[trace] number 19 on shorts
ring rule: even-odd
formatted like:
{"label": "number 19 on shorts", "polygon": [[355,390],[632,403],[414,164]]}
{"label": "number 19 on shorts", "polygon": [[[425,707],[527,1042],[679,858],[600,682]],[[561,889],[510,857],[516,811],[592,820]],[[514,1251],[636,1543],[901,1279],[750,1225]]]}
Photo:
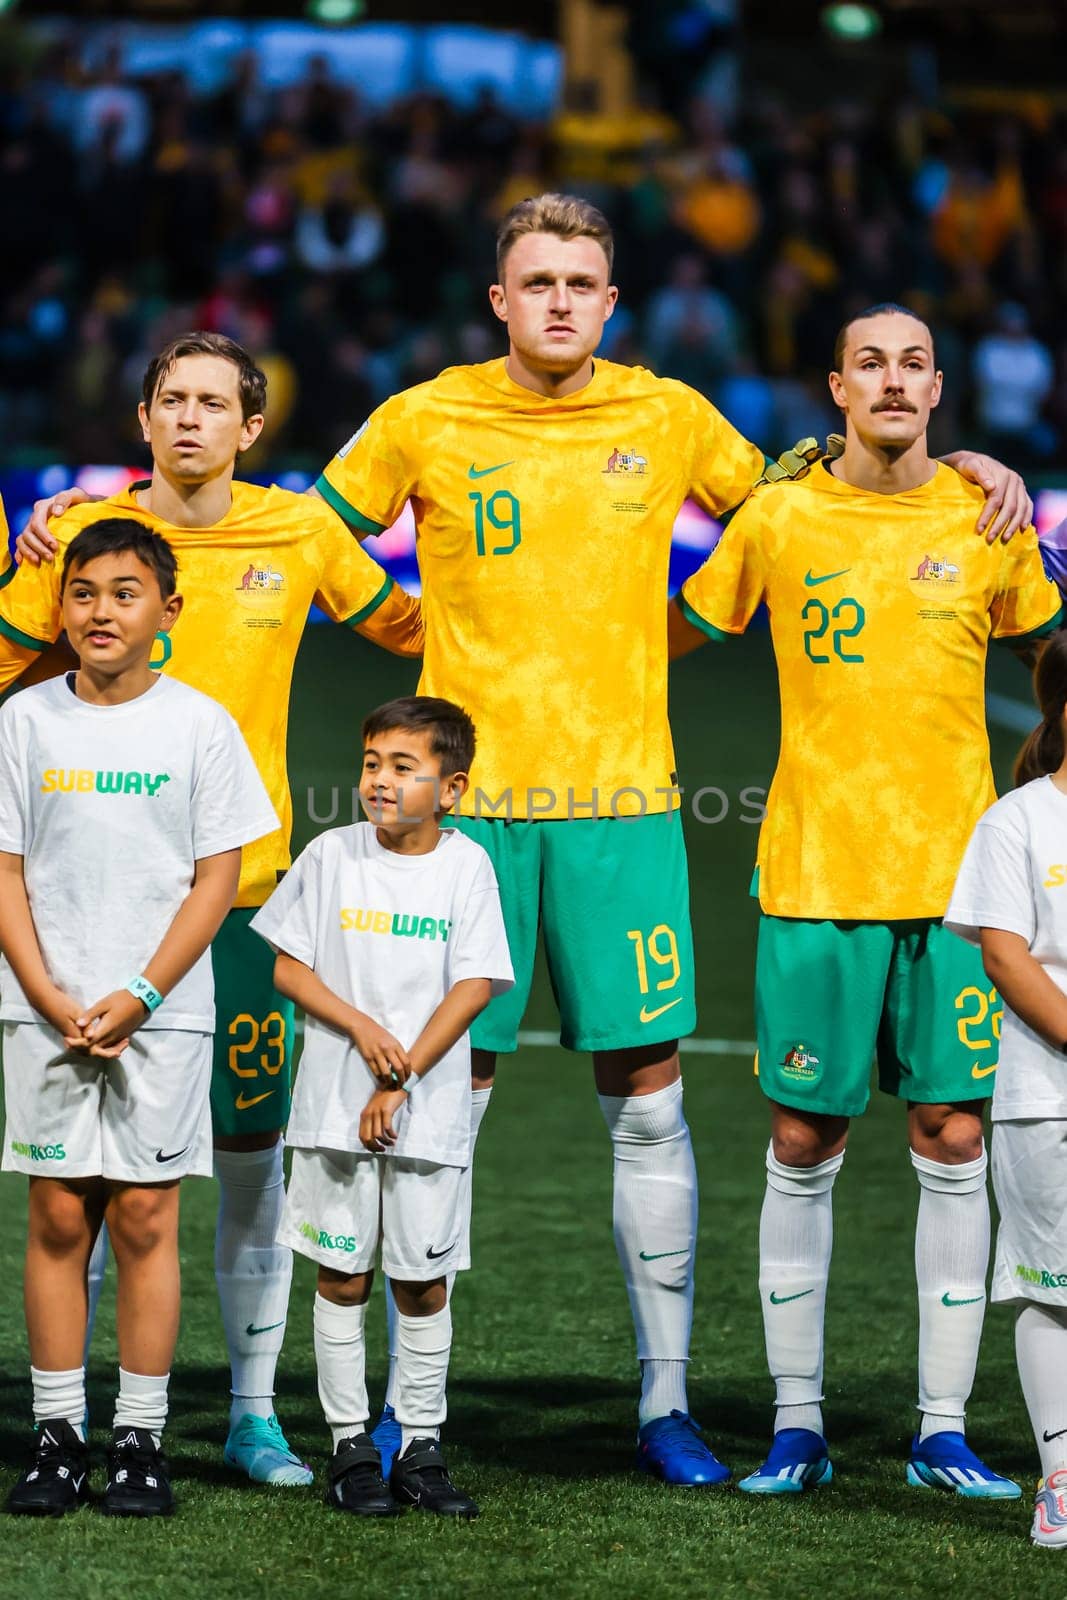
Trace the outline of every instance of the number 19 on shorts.
{"label": "number 19 on shorts", "polygon": [[678,983],[682,972],[676,933],[668,924],[662,923],[655,926],[647,935],[641,930],[628,930],[625,937],[632,944],[636,967],[638,989],[644,1000],[639,1013],[640,1022],[651,1022],[681,1002],[683,996],[679,995],[669,998],[669,993]]}

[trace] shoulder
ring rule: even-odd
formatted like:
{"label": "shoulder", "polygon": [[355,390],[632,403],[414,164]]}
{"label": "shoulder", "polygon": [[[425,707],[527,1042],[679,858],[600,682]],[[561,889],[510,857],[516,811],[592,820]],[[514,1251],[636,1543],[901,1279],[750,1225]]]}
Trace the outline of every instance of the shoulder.
{"label": "shoulder", "polygon": [[1049,785],[1047,778],[1041,777],[1010,791],[998,799],[980,818],[976,827],[976,834],[999,834],[1022,839],[1027,835],[1031,818],[1047,804]]}
{"label": "shoulder", "polygon": [[932,485],[938,503],[947,510],[954,510],[976,519],[985,500],[984,491],[977,485],[964,478],[951,467],[939,461]]}
{"label": "shoulder", "polygon": [[253,517],[261,524],[269,542],[271,528],[287,537],[319,533],[324,528],[335,529],[338,525],[337,514],[318,496],[293,491],[276,484],[267,487],[243,483],[234,485],[235,507],[241,517]]}
{"label": "shoulder", "polygon": [[214,736],[243,739],[238,724],[226,708],[212,697],[176,678],[166,674],[160,674],[157,686],[153,690],[146,708],[155,714],[175,719],[176,732],[184,726]]}
{"label": "shoulder", "polygon": [[442,829],[444,836],[439,847],[445,851],[442,863],[454,872],[458,881],[466,885],[486,880],[496,886],[496,877],[490,856],[482,846],[457,828]]}
{"label": "shoulder", "polygon": [[0,706],[0,727],[6,735],[30,727],[44,718],[50,713],[64,708],[66,700],[70,700],[72,707],[76,709],[77,703],[71,694],[64,674],[23,689],[7,698]]}
{"label": "shoulder", "polygon": [[49,530],[58,541],[61,551],[84,529],[101,521],[117,517],[132,520],[143,520],[147,526],[154,526],[151,516],[138,505],[133,495],[132,488],[128,488],[101,501],[90,501],[73,506],[57,517],[49,518]]}

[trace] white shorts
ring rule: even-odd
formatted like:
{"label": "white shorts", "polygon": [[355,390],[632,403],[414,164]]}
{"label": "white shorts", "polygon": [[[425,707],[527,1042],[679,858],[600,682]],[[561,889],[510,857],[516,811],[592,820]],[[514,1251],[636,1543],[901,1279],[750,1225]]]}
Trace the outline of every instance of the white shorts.
{"label": "white shorts", "polygon": [[60,1034],[45,1024],[4,1022],[3,1027],[3,1063],[6,1109],[2,1170],[65,1179],[96,1177],[139,1184],[161,1183],[192,1175],[212,1176],[212,1140],[209,1096],[212,1060],[212,1035],[188,1031],[143,1029],[134,1033],[126,1050],[116,1059],[93,1058],[67,1051]]}
{"label": "white shorts", "polygon": [[470,1267],[469,1216],[465,1198],[465,1169],[413,1158],[299,1148],[293,1150],[291,1175],[277,1241],[327,1267],[346,1274],[367,1272],[375,1265],[381,1241],[381,1265],[388,1278],[422,1283]]}
{"label": "white shorts", "polygon": [[994,1189],[1001,1218],[997,1239],[991,1298],[994,1302],[1031,1301],[1067,1307],[1067,1120],[1013,1120],[994,1123],[991,1162]]}

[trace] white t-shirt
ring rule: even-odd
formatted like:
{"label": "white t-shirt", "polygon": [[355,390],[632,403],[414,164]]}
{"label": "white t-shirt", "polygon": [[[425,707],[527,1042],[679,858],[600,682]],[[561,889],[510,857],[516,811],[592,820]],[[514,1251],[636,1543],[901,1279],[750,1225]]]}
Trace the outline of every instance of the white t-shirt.
{"label": "white t-shirt", "polygon": [[[26,888],[40,948],[52,981],[84,1006],[124,986],[149,963],[192,886],[196,860],[242,846],[278,828],[278,820],[236,723],[215,701],[172,678],[160,676],[144,694],[119,706],[101,706],[78,699],[67,675],[21,691],[0,707],[0,850],[23,856]],[[214,990],[210,952],[206,952],[141,1027],[213,1032]],[[6,960],[0,961],[0,1020],[41,1021],[23,994]]]}
{"label": "white t-shirt", "polygon": [[[433,852],[409,857],[380,845],[374,824],[364,822],[323,832],[302,853],[250,925],[274,947],[310,967],[332,992],[380,1024],[410,1049],[447,993],[463,978],[490,979],[494,996],[512,987],[514,980],[495,875],[486,851],[454,829],[443,829]],[[355,1047],[339,1032],[309,1016],[286,1139],[291,1146],[360,1152],[359,1118],[377,1082]],[[470,1046],[465,1033],[413,1088],[394,1123],[398,1141],[389,1153],[457,1167],[468,1164],[470,1140]]]}
{"label": "white t-shirt", "polygon": [[[1026,939],[1030,952],[1061,990],[1067,993],[1067,798],[1046,775],[1002,797],[982,816],[968,845],[945,917],[945,925],[972,943],[979,943],[981,927],[1005,930]],[[1067,1057],[1051,1047],[1005,1006],[992,1111],[993,1120],[1067,1118]]]}

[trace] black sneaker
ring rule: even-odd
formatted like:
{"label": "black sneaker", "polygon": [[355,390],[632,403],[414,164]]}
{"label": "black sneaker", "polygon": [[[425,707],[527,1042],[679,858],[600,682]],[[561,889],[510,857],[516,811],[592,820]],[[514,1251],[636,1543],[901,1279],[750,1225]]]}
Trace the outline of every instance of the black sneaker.
{"label": "black sneaker", "polygon": [[108,1453],[107,1481],[101,1505],[103,1514],[117,1516],[165,1516],[173,1513],[174,1501],[169,1479],[169,1464],[149,1432],[143,1429],[121,1427],[115,1429]]}
{"label": "black sneaker", "polygon": [[479,1515],[478,1506],[471,1498],[457,1489],[451,1482],[439,1441],[431,1437],[413,1439],[404,1452],[395,1459],[390,1478],[390,1488],[395,1499],[403,1505],[411,1505],[417,1509],[441,1515],[473,1519]]}
{"label": "black sneaker", "polygon": [[333,1453],[328,1466],[328,1481],[325,1497],[326,1503],[335,1509],[366,1517],[390,1517],[400,1515],[404,1509],[393,1497],[382,1476],[379,1452],[370,1437],[364,1433],[342,1439]]}
{"label": "black sneaker", "polygon": [[89,1498],[88,1449],[67,1419],[53,1419],[38,1423],[34,1457],[11,1491],[7,1502],[9,1511],[14,1514],[58,1517],[76,1509]]}

